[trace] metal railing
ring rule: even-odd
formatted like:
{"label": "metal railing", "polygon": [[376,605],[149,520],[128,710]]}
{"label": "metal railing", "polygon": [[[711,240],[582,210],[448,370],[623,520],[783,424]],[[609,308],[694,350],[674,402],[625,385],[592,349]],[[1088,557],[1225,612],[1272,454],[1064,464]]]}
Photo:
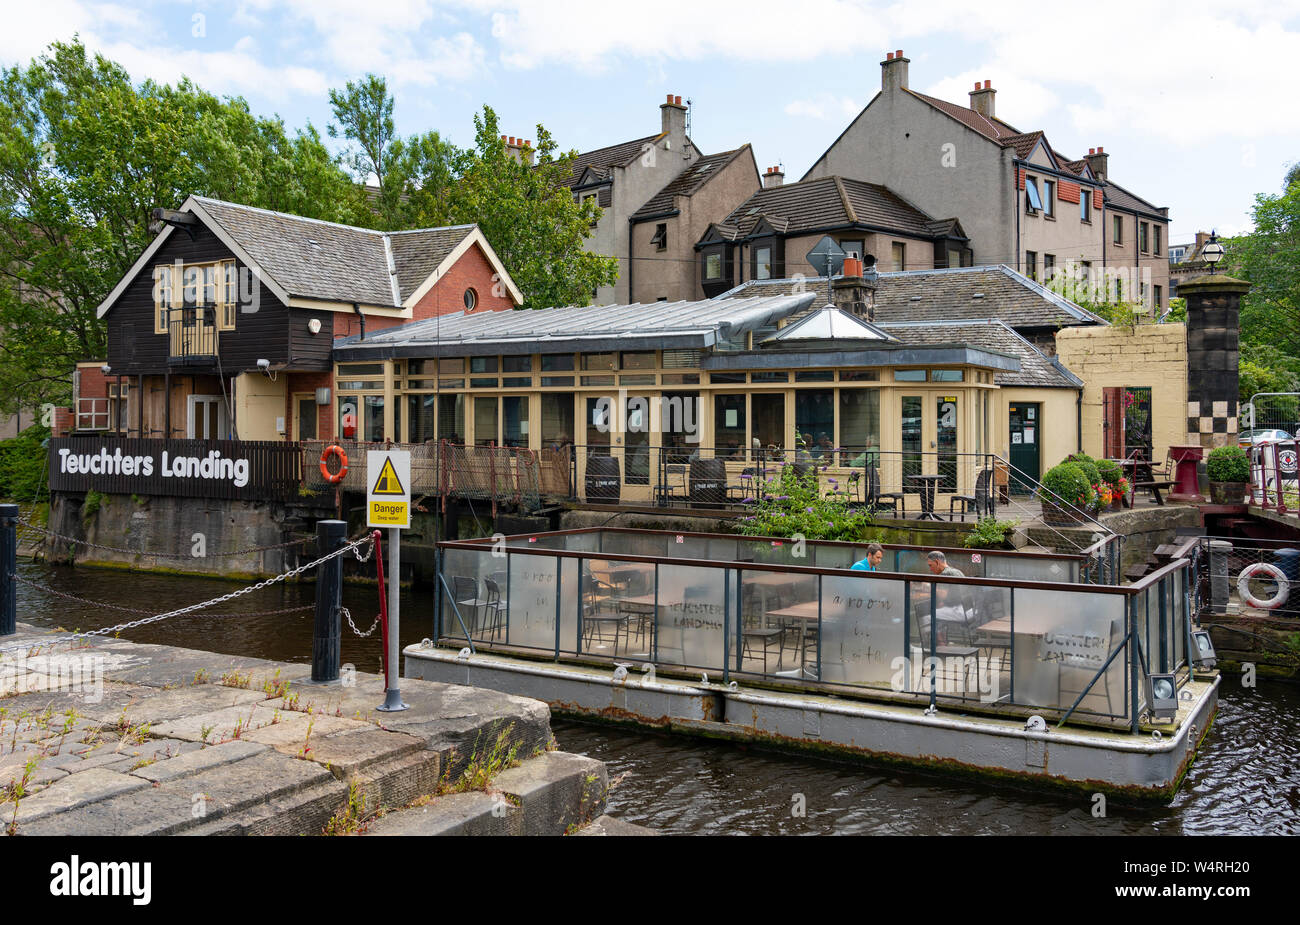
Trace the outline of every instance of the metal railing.
{"label": "metal railing", "polygon": [[1014,713],[1032,710],[1136,729],[1143,706],[1141,678],[1148,673],[1186,668],[1190,637],[1189,561],[1178,559],[1131,586],[1084,584],[1084,557],[1014,552],[947,550],[948,564],[963,574],[932,574],[926,567],[929,548],[887,545],[880,572],[849,570],[865,553],[865,544],[769,540],[746,536],[605,529],[514,536],[493,548],[491,540],[442,542],[435,633],[445,644],[578,661],[646,662],[658,670],[752,679],[832,692],[885,693]]}
{"label": "metal railing", "polygon": [[1297,462],[1300,455],[1300,440],[1268,441],[1254,444],[1249,448],[1251,478],[1249,500],[1251,504],[1279,514],[1300,517],[1300,484]]}
{"label": "metal railing", "polygon": [[215,360],[219,349],[219,337],[217,325],[219,306],[207,304],[203,305],[187,305],[168,309],[169,365],[204,365]]}

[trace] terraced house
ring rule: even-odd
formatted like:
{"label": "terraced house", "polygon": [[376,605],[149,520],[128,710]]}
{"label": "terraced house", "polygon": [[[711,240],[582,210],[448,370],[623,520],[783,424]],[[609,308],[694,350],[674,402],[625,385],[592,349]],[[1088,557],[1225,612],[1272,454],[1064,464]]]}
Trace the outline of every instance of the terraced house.
{"label": "terraced house", "polygon": [[1066,267],[1093,285],[1090,299],[1140,301],[1159,312],[1168,306],[1168,265],[1163,255],[1168,238],[1168,212],[1111,180],[1107,152],[1096,146],[1084,158],[1070,158],[1054,148],[1043,130],[1021,131],[997,115],[991,80],[976,84],[965,107],[909,88],[909,59],[898,49],[883,60],[881,89],[806,173],[804,181],[837,176],[881,184],[926,213],[960,216],[976,265],[1006,264],[1034,279],[1050,280]]}

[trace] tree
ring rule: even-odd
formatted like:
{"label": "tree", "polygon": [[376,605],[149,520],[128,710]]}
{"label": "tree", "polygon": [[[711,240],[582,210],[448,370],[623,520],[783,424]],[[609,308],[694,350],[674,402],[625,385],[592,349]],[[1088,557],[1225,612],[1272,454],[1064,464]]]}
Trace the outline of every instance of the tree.
{"label": "tree", "polygon": [[1241,301],[1241,341],[1254,345],[1272,345],[1289,357],[1300,357],[1300,183],[1295,180],[1293,167],[1286,190],[1280,195],[1258,194],[1253,209],[1254,231],[1224,241],[1225,254],[1220,271],[1249,281],[1253,287]]}
{"label": "tree", "polygon": [[345,154],[343,159],[363,189],[372,176],[376,184],[373,207],[377,223],[386,230],[441,226],[449,222],[449,194],[462,166],[463,153],[434,131],[404,139],[398,136],[393,118],[394,100],[383,77],[368,73],[360,82],[347,82],[343,90],[329,90],[332,111],[339,124],[329,126],[330,137],[341,134],[357,146]]}
{"label": "tree", "polygon": [[474,150],[467,155],[464,172],[452,192],[452,210],[458,221],[477,223],[525,296],[525,308],[588,304],[597,287],[611,285],[617,278],[617,260],[585,251],[584,243],[602,212],[592,199],[578,204],[564,182],[569,177],[576,152],[557,157],[555,141],[543,125],[538,123],[534,165],[509,155],[499,133],[498,119],[491,107],[484,105],[482,113],[475,116],[476,141]]}
{"label": "tree", "polygon": [[106,355],[105,329],[94,311],[151,240],[150,213],[156,207],[176,208],[193,193],[335,221],[353,220],[357,214],[354,190],[311,126],[289,138],[280,120],[254,117],[242,99],[221,100],[183,79],[175,87],[146,81],[136,87],[124,69],[101,56],[90,58],[80,41],[53,44],[41,58],[0,72],[0,336],[0,412],[9,413],[47,401],[66,402],[75,361]]}

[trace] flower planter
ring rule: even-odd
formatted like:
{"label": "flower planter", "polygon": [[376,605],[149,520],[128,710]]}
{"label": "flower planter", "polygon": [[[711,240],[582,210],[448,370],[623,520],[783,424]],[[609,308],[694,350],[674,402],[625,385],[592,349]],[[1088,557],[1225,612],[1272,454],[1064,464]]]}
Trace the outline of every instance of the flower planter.
{"label": "flower planter", "polygon": [[1085,515],[1072,509],[1063,508],[1052,502],[1041,501],[1042,513],[1042,519],[1045,524],[1051,526],[1075,526],[1086,522]]}
{"label": "flower planter", "polygon": [[1249,482],[1220,482],[1210,481],[1209,486],[1211,499],[1214,504],[1245,504],[1245,497],[1249,488]]}

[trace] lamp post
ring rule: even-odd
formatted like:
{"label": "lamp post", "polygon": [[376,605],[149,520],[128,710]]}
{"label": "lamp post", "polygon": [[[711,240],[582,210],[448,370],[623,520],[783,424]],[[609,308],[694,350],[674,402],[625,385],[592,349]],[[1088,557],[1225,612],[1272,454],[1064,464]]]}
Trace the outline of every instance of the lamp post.
{"label": "lamp post", "polygon": [[1217,240],[1217,236],[1216,232],[1212,230],[1211,238],[1202,251],[1202,258],[1209,266],[1212,274],[1217,265],[1222,259],[1224,255],[1224,248]]}

